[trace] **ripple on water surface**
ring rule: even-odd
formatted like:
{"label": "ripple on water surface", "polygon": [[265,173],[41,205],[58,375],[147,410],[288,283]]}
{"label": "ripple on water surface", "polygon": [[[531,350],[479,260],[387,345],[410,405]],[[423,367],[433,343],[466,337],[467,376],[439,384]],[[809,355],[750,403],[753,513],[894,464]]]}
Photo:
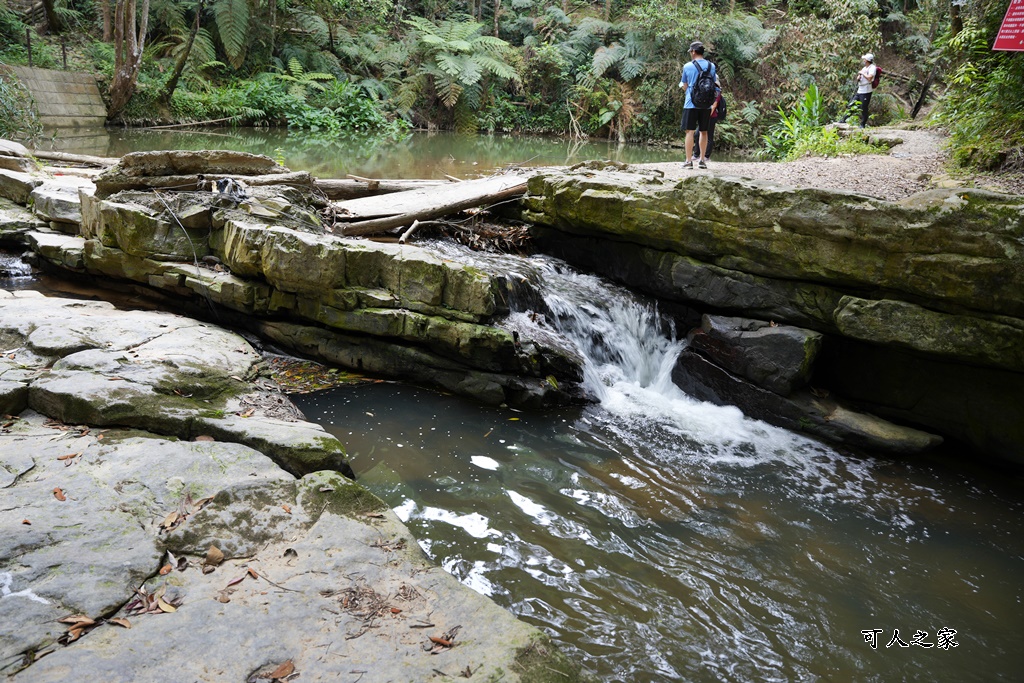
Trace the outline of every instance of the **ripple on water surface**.
{"label": "ripple on water surface", "polygon": [[[845,456],[802,436],[745,418],[738,409],[697,402],[673,386],[669,375],[682,345],[651,303],[550,259],[536,258],[511,263],[505,268],[544,287],[544,311],[514,313],[503,323],[527,339],[553,333],[571,341],[586,360],[586,382],[601,404],[540,414],[483,407],[461,399],[394,384],[377,384],[296,398],[302,409],[344,441],[361,480],[394,507],[431,557],[462,581],[547,631],[605,681],[771,681],[1016,680],[1024,664],[1017,634],[1024,623],[1024,509],[1019,478],[967,477],[952,468]],[[938,631],[955,628],[957,647],[938,647]],[[931,648],[911,644],[918,631],[927,633]],[[897,628],[906,646],[887,646]],[[462,261],[492,257],[454,253]],[[864,638],[878,628],[875,649]]]}
{"label": "ripple on water surface", "polygon": [[[1009,680],[1024,664],[1014,633],[1024,624],[1021,596],[1024,547],[1019,491],[924,465],[848,458],[793,434],[743,419],[736,411],[699,404],[674,423],[665,417],[686,405],[615,412],[602,405],[541,415],[485,408],[454,397],[396,385],[378,384],[295,398],[308,416],[322,422],[345,442],[361,481],[392,504],[431,557],[462,581],[552,634],[564,647],[586,658],[601,680],[641,681],[708,680]],[[957,629],[958,649],[869,646],[860,631],[881,628],[887,642],[896,628],[908,644],[917,630],[927,631],[931,642],[942,627]]]}

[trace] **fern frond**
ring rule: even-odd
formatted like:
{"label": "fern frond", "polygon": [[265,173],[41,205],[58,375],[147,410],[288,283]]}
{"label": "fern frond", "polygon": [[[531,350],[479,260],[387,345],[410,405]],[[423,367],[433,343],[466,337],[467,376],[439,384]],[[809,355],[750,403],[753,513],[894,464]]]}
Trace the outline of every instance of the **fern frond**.
{"label": "fern frond", "polygon": [[234,68],[240,68],[245,55],[248,37],[249,15],[249,5],[247,0],[215,0],[212,8],[217,22],[218,34],[223,45],[229,61]]}
{"label": "fern frond", "polygon": [[481,68],[494,76],[498,78],[510,80],[518,83],[522,80],[519,74],[512,66],[503,61],[495,59],[486,55],[478,55],[475,60]]}
{"label": "fern frond", "polygon": [[624,51],[621,45],[616,43],[611,46],[600,46],[594,53],[591,66],[591,73],[593,77],[598,78],[602,77],[607,71],[618,63],[622,57]]}

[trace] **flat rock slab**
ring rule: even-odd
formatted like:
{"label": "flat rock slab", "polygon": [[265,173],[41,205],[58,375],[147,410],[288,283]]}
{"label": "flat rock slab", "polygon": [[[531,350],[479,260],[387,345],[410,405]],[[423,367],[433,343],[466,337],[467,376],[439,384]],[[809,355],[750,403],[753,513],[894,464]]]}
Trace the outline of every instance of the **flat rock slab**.
{"label": "flat rock slab", "polygon": [[[274,401],[248,408],[239,399],[254,390],[250,380],[260,356],[241,336],[212,325],[167,313],[151,311],[120,311],[108,303],[48,298],[27,291],[0,295],[0,350],[6,350],[0,366],[0,379],[23,384],[6,386],[4,404],[16,406],[26,399],[32,409],[65,423],[137,428],[186,440],[203,433],[257,448],[297,476],[323,468],[349,471],[340,442],[320,427],[278,410]],[[278,393],[279,404],[290,405],[288,399]]]}
{"label": "flat rock slab", "polygon": [[535,681],[559,671],[556,680],[579,680],[579,670],[553,648],[548,638],[430,563],[408,531],[383,502],[338,471],[310,467],[345,462],[336,439],[277,404],[288,401],[250,378],[257,355],[241,337],[216,327],[169,314],[118,310],[107,304],[0,291],[0,396],[21,414],[0,420],[0,673],[30,683],[83,677],[102,681],[245,680],[289,666],[307,680],[426,681],[440,674],[480,676],[480,680]]}
{"label": "flat rock slab", "polygon": [[[70,677],[109,681],[166,681],[169,670],[180,680],[243,680],[289,661],[307,680],[345,680],[355,670],[365,672],[364,681],[426,681],[439,669],[454,677],[468,669],[483,679],[521,680],[515,673],[527,667],[522,652],[546,647],[542,635],[428,562],[401,522],[376,498],[338,473],[318,472],[297,480],[264,456],[244,446],[214,442],[171,442],[149,435],[67,428],[29,411],[0,437],[0,486],[4,486],[4,509],[0,514],[0,556],[18,560],[0,563],[0,671],[14,674],[11,681],[63,681]],[[75,626],[59,620],[77,614],[94,621],[68,642]],[[142,596],[161,596],[149,613],[141,611]],[[571,671],[551,650],[547,666]],[[208,562],[212,545],[226,556],[221,563]]]}

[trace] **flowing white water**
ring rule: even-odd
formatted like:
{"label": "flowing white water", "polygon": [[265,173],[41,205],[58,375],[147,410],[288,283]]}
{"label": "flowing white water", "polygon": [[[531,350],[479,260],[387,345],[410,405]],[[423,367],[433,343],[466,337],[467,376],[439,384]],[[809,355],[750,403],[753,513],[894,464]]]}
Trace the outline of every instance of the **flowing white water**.
{"label": "flowing white water", "polygon": [[32,276],[31,266],[23,261],[17,256],[0,252],[0,280],[10,280],[27,278]]}
{"label": "flowing white water", "polygon": [[[998,680],[1024,668],[1011,627],[1024,626],[1024,507],[1019,487],[1010,490],[926,466],[847,457],[803,436],[745,418],[738,409],[697,402],[672,385],[671,372],[683,343],[650,302],[551,259],[501,260],[510,277],[542,283],[543,301],[513,313],[506,324],[524,339],[561,337],[586,359],[585,382],[600,404],[539,414],[485,408],[459,399],[386,383],[297,399],[299,407],[342,439],[364,484],[390,502],[430,556],[461,580],[546,631],[604,681],[921,680]],[[956,628],[967,648],[906,652],[883,648],[894,630],[935,632],[941,627]],[[886,629],[878,650],[864,644],[862,629]],[[450,259],[486,258],[454,251]]]}

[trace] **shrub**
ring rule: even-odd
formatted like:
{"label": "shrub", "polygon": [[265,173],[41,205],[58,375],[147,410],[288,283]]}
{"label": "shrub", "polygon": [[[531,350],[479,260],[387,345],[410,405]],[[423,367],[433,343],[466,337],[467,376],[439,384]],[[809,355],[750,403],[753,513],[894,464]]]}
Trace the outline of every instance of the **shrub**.
{"label": "shrub", "polygon": [[42,136],[42,126],[39,121],[31,95],[17,79],[10,78],[0,71],[0,138],[17,139],[34,139]]}

